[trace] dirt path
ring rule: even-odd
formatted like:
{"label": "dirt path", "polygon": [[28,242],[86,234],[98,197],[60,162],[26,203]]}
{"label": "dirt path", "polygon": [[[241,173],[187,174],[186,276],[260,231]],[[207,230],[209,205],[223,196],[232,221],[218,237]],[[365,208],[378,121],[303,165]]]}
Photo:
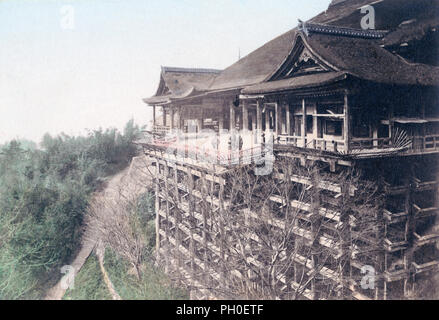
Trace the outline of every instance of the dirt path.
{"label": "dirt path", "polygon": [[[95,194],[91,202],[102,201],[118,201],[121,196],[135,193],[136,194],[145,190],[147,175],[145,174],[146,164],[144,157],[138,157],[133,159],[130,167],[110,178],[103,190]],[[93,227],[89,225],[85,231],[80,250],[71,265],[73,267],[74,277],[78,274],[87,259],[97,247],[97,245],[100,241],[93,231]],[[45,300],[61,300],[67,291],[65,282],[62,278],[57,284],[48,291]],[[103,248],[99,247],[98,257],[103,275],[105,281],[113,298],[119,300],[120,298],[112,285],[107,273],[103,267]]]}

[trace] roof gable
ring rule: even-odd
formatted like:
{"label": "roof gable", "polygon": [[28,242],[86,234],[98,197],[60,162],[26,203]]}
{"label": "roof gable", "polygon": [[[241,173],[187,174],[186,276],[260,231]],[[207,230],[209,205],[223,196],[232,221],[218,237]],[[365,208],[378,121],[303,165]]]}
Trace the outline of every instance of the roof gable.
{"label": "roof gable", "polygon": [[281,65],[275,70],[273,74],[268,77],[268,81],[275,81],[300,76],[318,73],[333,71],[337,70],[312,52],[312,51],[306,44],[300,34],[297,34],[295,38],[294,45],[290,53]]}

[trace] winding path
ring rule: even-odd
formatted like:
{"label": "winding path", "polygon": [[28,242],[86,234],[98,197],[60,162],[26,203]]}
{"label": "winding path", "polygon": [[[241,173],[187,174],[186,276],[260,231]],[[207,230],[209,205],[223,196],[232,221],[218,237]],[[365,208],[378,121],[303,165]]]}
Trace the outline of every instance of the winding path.
{"label": "winding path", "polygon": [[[141,190],[145,190],[144,186],[147,184],[147,166],[146,168],[147,161],[144,156],[133,158],[130,167],[122,171],[108,180],[104,189],[93,196],[92,202],[103,198],[112,201],[116,201],[121,192],[126,193],[134,192],[138,194]],[[114,300],[119,300],[121,299],[115,290],[104,267],[103,248],[99,245],[100,241],[93,232],[91,227],[87,227],[82,240],[81,249],[71,264],[74,271],[74,277],[78,274],[89,256],[95,251],[97,255],[104,280]],[[62,300],[67,290],[62,279],[46,293],[44,300]],[[142,189],[138,186],[143,186]]]}

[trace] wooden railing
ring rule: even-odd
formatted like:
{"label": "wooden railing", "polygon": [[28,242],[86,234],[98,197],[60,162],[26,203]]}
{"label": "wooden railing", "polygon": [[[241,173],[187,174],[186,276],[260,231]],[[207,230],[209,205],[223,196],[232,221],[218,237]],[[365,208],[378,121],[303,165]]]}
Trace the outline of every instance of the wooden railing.
{"label": "wooden railing", "polygon": [[155,133],[164,134],[168,133],[170,131],[170,127],[158,125],[155,125],[153,129],[153,130]]}
{"label": "wooden railing", "polygon": [[[404,153],[419,153],[439,150],[439,135],[428,135],[424,136],[406,136],[409,142],[405,148]],[[350,148],[353,150],[364,149],[364,150],[371,149],[381,149],[398,148],[401,146],[391,138],[355,138],[351,140]]]}
{"label": "wooden railing", "polygon": [[413,140],[412,147],[409,151],[409,152],[430,151],[439,150],[439,135],[428,135],[424,136],[416,136],[412,138]]}
{"label": "wooden railing", "polygon": [[[432,151],[439,151],[439,135],[427,135],[429,136],[404,137],[404,139],[390,138],[354,138],[350,141],[349,148],[349,154],[370,154],[374,155],[383,152],[398,152],[411,154]],[[278,135],[266,135],[264,140],[262,136],[257,139],[251,139],[259,142],[264,141],[269,137],[269,139],[274,139],[274,144],[304,148],[343,154],[346,154],[347,147],[344,140],[335,140],[320,138],[305,138],[300,136]],[[194,133],[190,134],[180,135],[178,141],[184,145],[189,144],[196,144],[196,140],[201,140],[206,138],[204,133]],[[227,155],[228,158],[254,158],[254,155],[247,156],[247,150],[252,150],[256,144],[252,143],[244,146],[240,152],[244,151],[244,155],[235,156],[233,155]],[[173,135],[166,138],[159,138],[156,144],[168,145],[176,142]],[[154,126],[155,133],[161,133],[165,135],[170,132],[170,127],[160,126]],[[218,136],[218,139],[230,139],[226,136]],[[220,157],[219,162],[224,161],[224,152]],[[214,151],[210,156],[214,159],[219,157],[214,155]],[[199,151],[194,153],[199,155]]]}
{"label": "wooden railing", "polygon": [[351,140],[351,144],[350,145],[352,149],[372,149],[376,148],[380,149],[393,147],[392,146],[392,142],[391,138],[355,138]]}
{"label": "wooden railing", "polygon": [[284,145],[292,145],[297,147],[301,147],[318,150],[332,152],[344,153],[346,149],[345,148],[345,142],[340,140],[331,140],[320,138],[305,138],[298,136],[292,136],[280,135],[277,139],[277,143]]}

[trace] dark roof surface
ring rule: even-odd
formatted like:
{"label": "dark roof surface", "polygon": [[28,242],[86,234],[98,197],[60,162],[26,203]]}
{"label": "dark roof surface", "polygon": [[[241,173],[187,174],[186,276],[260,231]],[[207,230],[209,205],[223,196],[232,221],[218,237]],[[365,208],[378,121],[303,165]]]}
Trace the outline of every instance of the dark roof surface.
{"label": "dark roof surface", "polygon": [[[376,29],[381,30],[389,30],[389,39],[393,37],[392,33],[397,30],[400,24],[406,20],[416,18],[423,19],[427,16],[434,17],[433,20],[437,21],[437,14],[434,10],[437,6],[438,0],[385,0],[381,1],[373,0],[346,0],[332,5],[324,12],[309,20],[310,23],[319,24],[325,24],[342,27],[361,29],[361,20],[364,15],[361,14],[361,7],[370,4],[374,6],[376,13]],[[243,87],[264,81],[287,57],[294,45],[293,41],[298,30],[299,29],[295,28],[276,38],[237,62],[223,71],[215,80],[210,88],[212,90]],[[386,43],[386,38],[380,41]]]}
{"label": "dark roof surface", "polygon": [[[431,28],[439,25],[438,9],[439,0],[347,0],[332,2],[328,9],[307,22],[317,25],[326,25],[344,28],[361,29],[360,23],[363,16],[360,9],[366,5],[374,5],[376,16],[376,29],[389,31],[382,39],[363,39],[359,37],[348,37],[340,35],[321,34],[312,32],[307,36],[303,35],[305,42],[321,57],[329,63],[337,67],[335,71],[343,72],[362,79],[384,83],[434,85],[438,84],[438,68],[427,65],[409,63],[403,59],[387,51],[383,46],[396,45],[421,37]],[[291,79],[274,85],[264,83],[286,60],[293,49],[297,35],[302,32],[294,28],[264,45],[221,72],[217,70],[199,69],[165,68],[162,73],[162,84],[157,94],[164,96],[168,99],[192,96],[197,92],[213,92],[230,89],[240,89],[255,85],[251,90],[266,88],[284,88],[288,82],[293,86],[310,85],[309,81],[323,82],[335,74],[315,76],[307,78]],[[168,87],[170,92],[163,91],[164,84]]]}
{"label": "dark roof surface", "polygon": [[206,91],[208,89],[215,77],[217,77],[221,70],[211,69],[178,68],[174,67],[162,67],[161,77],[158,91],[155,96],[144,100],[146,103],[153,104],[157,104],[169,102],[172,99],[182,98],[190,96],[190,95]]}
{"label": "dark roof surface", "polygon": [[300,76],[276,81],[271,81],[258,84],[248,87],[242,90],[242,93],[247,94],[260,94],[272,92],[276,92],[280,91],[310,87],[317,85],[321,85],[345,79],[347,73],[343,72],[323,72],[325,73],[320,73]]}
{"label": "dark roof surface", "polygon": [[338,36],[330,36],[319,34],[311,34],[306,40],[310,47],[328,62],[336,67],[341,71],[347,72],[361,79],[382,83],[388,83],[414,85],[435,85],[439,84],[439,68],[422,64],[418,64],[410,63],[403,59],[393,54],[381,47],[374,41],[367,39]]}
{"label": "dark roof surface", "polygon": [[269,42],[260,48],[251,53],[223,71],[214,81],[210,89],[213,90],[217,90],[241,87],[261,82],[275,69],[278,67],[291,50],[296,31],[296,29],[293,29]]}

